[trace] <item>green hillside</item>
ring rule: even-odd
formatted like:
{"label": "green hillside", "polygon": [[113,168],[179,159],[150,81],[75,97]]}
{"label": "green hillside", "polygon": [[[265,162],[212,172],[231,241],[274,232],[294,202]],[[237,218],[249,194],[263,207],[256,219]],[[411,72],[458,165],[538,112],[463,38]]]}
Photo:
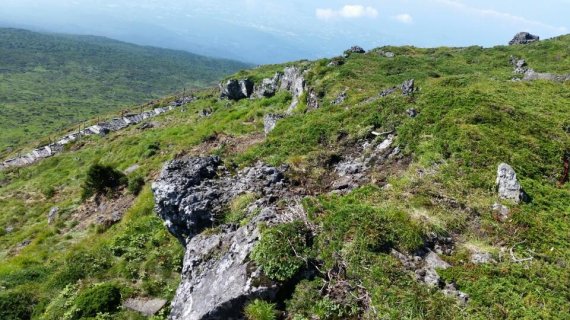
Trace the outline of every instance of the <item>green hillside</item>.
{"label": "green hillside", "polygon": [[37,33],[23,30],[0,28],[0,117],[0,152],[4,152],[7,147],[16,147],[48,136],[81,121],[112,112],[175,92],[183,88],[194,89],[212,85],[219,79],[247,66],[239,62],[209,58],[185,52],[133,45],[100,37]]}
{"label": "green hillside", "polygon": [[[260,160],[272,165],[289,164],[288,178],[308,195],[301,201],[309,224],[314,226],[312,239],[301,252],[318,270],[312,278],[296,282],[286,276],[279,279],[290,285],[290,294],[275,305],[256,302],[247,307],[249,316],[267,311],[269,316],[250,319],[273,319],[274,308],[285,319],[570,319],[570,183],[564,182],[564,160],[570,150],[570,82],[515,81],[510,56],[523,57],[536,72],[570,73],[570,35],[522,46],[447,48],[384,47],[364,54],[351,54],[341,66],[330,66],[330,59],[289,63],[307,70],[306,81],[320,99],[320,109],[308,109],[305,94],[291,115],[280,120],[274,130],[264,136],[264,115],[285,112],[291,103],[291,94],[283,91],[270,98],[234,101],[220,100],[217,88],[199,90],[193,103],[153,119],[156,128],[142,130],[136,126],[103,137],[94,136],[83,139],[63,153],[29,167],[0,172],[0,319],[72,319],[81,317],[87,297],[107,297],[109,286],[120,291],[123,300],[137,295],[172,299],[179,282],[183,249],[156,215],[150,183],[155,180],[166,161],[185,155],[218,154],[229,168],[245,167]],[[371,133],[393,132],[401,158],[371,170],[369,182],[346,194],[328,193],[331,164],[353,156],[358,145],[376,139]],[[438,272],[447,283],[453,283],[470,297],[466,305],[421,282],[393,255],[392,250],[411,254],[435,237],[452,238],[454,249],[439,256],[452,266]],[[129,186],[101,203],[82,199],[82,187],[94,162],[110,166],[122,171],[136,164],[141,167],[128,174]],[[498,199],[495,183],[497,167],[503,161],[513,166],[530,201],[517,204],[499,201],[510,208],[509,218],[500,220],[492,208]],[[284,69],[284,65],[271,65],[241,72],[234,78],[248,77],[258,82]],[[299,262],[297,252],[291,252],[278,244],[267,244],[267,260]],[[117,224],[97,222],[97,212],[103,207],[129,208]],[[414,78],[418,90],[408,97],[398,92],[381,98],[378,93]],[[145,319],[142,315],[124,308],[99,314],[98,319]],[[488,253],[494,262],[477,264],[469,259],[473,251]],[[58,217],[48,225],[48,211],[58,206]],[[347,99],[339,104],[331,103],[344,91]],[[143,180],[145,184],[140,193],[132,192]],[[167,318],[168,308],[153,318]],[[210,117],[202,117],[204,109],[213,111]],[[380,53],[392,51],[393,59]],[[37,92],[24,93],[36,98]],[[418,115],[408,116],[412,108]]]}

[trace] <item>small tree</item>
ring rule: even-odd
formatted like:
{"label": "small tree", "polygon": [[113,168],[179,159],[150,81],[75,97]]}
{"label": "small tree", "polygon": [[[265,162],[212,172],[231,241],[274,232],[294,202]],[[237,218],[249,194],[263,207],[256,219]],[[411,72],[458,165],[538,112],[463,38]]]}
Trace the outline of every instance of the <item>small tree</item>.
{"label": "small tree", "polygon": [[111,194],[116,191],[120,187],[126,185],[128,181],[127,177],[121,172],[112,167],[99,164],[94,164],[88,169],[87,176],[82,187],[82,198],[83,200],[93,195],[107,194]]}

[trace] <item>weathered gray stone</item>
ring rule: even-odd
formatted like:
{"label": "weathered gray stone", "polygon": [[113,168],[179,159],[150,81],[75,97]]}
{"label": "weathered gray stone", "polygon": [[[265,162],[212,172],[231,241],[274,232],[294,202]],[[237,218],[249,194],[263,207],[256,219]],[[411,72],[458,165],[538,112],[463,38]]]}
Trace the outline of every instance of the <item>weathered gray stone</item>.
{"label": "weathered gray stone", "polygon": [[507,199],[512,200],[516,203],[523,201],[525,197],[522,189],[517,179],[516,174],[513,168],[507,164],[503,163],[498,166],[496,183],[500,199]]}
{"label": "weathered gray stone", "polygon": [[[233,175],[221,165],[221,160],[217,157],[206,157],[202,158],[189,158],[174,160],[166,165],[157,181],[153,185],[157,212],[165,221],[168,228],[187,247],[183,263],[182,280],[172,304],[171,319],[241,319],[243,306],[248,301],[255,298],[273,299],[280,285],[267,279],[249,257],[260,236],[259,224],[272,225],[282,221],[273,204],[276,198],[285,199],[288,193],[283,173],[286,168],[275,168],[258,163],[254,167],[246,168]],[[231,225],[219,226],[217,232],[200,233],[204,228],[212,226],[211,222],[222,214],[233,198],[244,193],[253,193],[261,197],[250,207],[247,223],[241,226]]]}
{"label": "weathered gray stone", "polygon": [[269,114],[264,116],[264,131],[265,135],[269,134],[275,127],[277,123],[279,120],[284,118],[284,115],[276,114]]}
{"label": "weathered gray stone", "polygon": [[254,96],[258,98],[270,97],[274,96],[279,88],[282,76],[282,73],[276,73],[273,78],[267,78],[263,79],[261,83],[255,87],[254,92]]}
{"label": "weathered gray stone", "polygon": [[59,211],[59,209],[58,207],[54,207],[52,208],[51,208],[48,214],[48,224],[51,225],[55,220]]}
{"label": "weathered gray stone", "polygon": [[335,100],[331,103],[334,105],[342,104],[348,97],[346,90],[342,92],[335,98]]}
{"label": "weathered gray stone", "polygon": [[526,44],[527,44],[541,40],[539,36],[533,35],[527,32],[518,32],[509,43],[509,45]]}
{"label": "weathered gray stone", "polygon": [[153,298],[128,298],[123,304],[124,307],[141,313],[146,316],[150,316],[155,315],[159,311],[166,305],[167,301],[163,299]]}
{"label": "weathered gray stone", "polygon": [[471,254],[470,261],[475,264],[485,264],[494,262],[492,255],[488,252],[481,252],[477,251],[479,252],[474,252]]}
{"label": "weathered gray stone", "polygon": [[254,86],[254,84],[251,80],[247,79],[238,80],[236,79],[230,79],[224,84],[220,83],[219,88],[220,86],[220,96],[222,99],[237,100],[248,98],[252,95]]}
{"label": "weathered gray stone", "polygon": [[292,102],[287,111],[287,113],[291,113],[297,106],[299,102],[299,98],[304,92],[306,83],[301,70],[296,67],[288,67],[284,69],[284,74],[281,81],[281,90],[285,90],[290,92],[292,94],[293,98]]}
{"label": "weathered gray stone", "polygon": [[503,222],[507,220],[510,214],[510,209],[507,207],[498,203],[495,203],[492,208],[493,211],[496,215],[499,220]]}
{"label": "weathered gray stone", "polygon": [[541,73],[537,72],[532,69],[529,69],[525,71],[524,75],[523,80],[527,81],[540,80],[546,80],[550,81],[561,82],[570,81],[570,74],[562,75],[553,74],[549,73]]}
{"label": "weathered gray stone", "polygon": [[418,115],[418,113],[416,109],[412,108],[408,109],[407,108],[406,113],[407,113],[409,117],[414,118]]}
{"label": "weathered gray stone", "polygon": [[320,106],[319,101],[319,97],[317,93],[316,93],[314,89],[310,89],[307,96],[307,108],[310,110],[318,109]]}
{"label": "weathered gray stone", "polygon": [[344,52],[344,56],[345,58],[351,56],[349,55],[355,53],[362,54],[367,52],[362,48],[363,47],[358,46],[352,46],[352,47]]}
{"label": "weathered gray stone", "polygon": [[401,90],[403,95],[409,96],[413,94],[415,89],[414,84],[414,79],[412,79],[404,81],[400,87]]}
{"label": "weathered gray stone", "polygon": [[342,57],[334,57],[336,58],[332,58],[328,65],[330,67],[340,66],[344,64],[345,62],[344,58]]}

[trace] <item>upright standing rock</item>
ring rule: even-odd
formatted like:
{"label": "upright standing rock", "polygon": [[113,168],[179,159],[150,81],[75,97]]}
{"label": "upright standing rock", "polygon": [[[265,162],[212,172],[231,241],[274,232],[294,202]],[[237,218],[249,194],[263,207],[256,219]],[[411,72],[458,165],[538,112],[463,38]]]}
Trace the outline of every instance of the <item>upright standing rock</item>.
{"label": "upright standing rock", "polygon": [[403,82],[401,86],[402,94],[408,96],[412,95],[415,89],[414,84],[414,79],[410,79]]}
{"label": "upright standing rock", "polygon": [[226,84],[220,84],[219,86],[221,91],[220,96],[223,99],[238,100],[248,98],[252,95],[254,85],[252,81],[248,79],[239,80],[231,79],[226,82]]}
{"label": "upright standing rock", "polygon": [[524,199],[525,195],[517,179],[516,174],[514,170],[510,165],[503,163],[498,166],[496,184],[498,188],[499,197],[502,199],[507,199],[512,200],[518,203]]}
{"label": "upright standing rock", "polygon": [[286,112],[291,113],[299,103],[299,97],[304,93],[305,87],[305,80],[302,74],[301,70],[296,67],[289,67],[285,68],[281,83],[281,89],[289,91],[293,95],[293,100],[290,106]]}
{"label": "upright standing rock", "polygon": [[273,78],[267,78],[263,79],[261,83],[257,86],[255,88],[254,92],[254,96],[258,98],[271,97],[275,95],[279,87],[281,81],[282,75],[281,73],[276,73]]}

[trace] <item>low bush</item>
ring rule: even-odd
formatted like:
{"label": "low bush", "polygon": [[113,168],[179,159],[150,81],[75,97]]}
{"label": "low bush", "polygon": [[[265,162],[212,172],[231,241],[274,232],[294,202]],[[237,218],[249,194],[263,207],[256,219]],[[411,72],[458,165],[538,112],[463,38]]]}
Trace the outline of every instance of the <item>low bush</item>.
{"label": "low bush", "polygon": [[120,187],[126,185],[128,181],[126,176],[121,172],[112,167],[99,164],[94,164],[89,168],[84,182],[82,186],[82,199],[86,199],[93,195],[104,194],[111,194],[116,191]]}
{"label": "low bush", "polygon": [[86,317],[94,317],[99,313],[116,312],[121,302],[121,293],[119,288],[115,284],[107,283],[99,284],[92,287],[79,294],[75,302],[75,307],[76,307],[73,318],[76,319],[80,319]]}
{"label": "low bush", "polygon": [[308,239],[308,232],[303,223],[297,221],[291,223],[283,224],[267,229],[262,232],[261,239],[252,252],[252,259],[259,265],[267,276],[273,280],[284,281],[292,278],[303,266],[309,255]]}
{"label": "low bush", "polygon": [[137,177],[130,178],[128,182],[128,191],[135,196],[138,195],[144,186],[145,182],[143,177],[139,176],[135,176]]}
{"label": "low bush", "polygon": [[17,320],[30,319],[32,314],[35,302],[36,302],[34,297],[27,293],[21,292],[6,292],[0,293],[0,319],[5,320]]}

